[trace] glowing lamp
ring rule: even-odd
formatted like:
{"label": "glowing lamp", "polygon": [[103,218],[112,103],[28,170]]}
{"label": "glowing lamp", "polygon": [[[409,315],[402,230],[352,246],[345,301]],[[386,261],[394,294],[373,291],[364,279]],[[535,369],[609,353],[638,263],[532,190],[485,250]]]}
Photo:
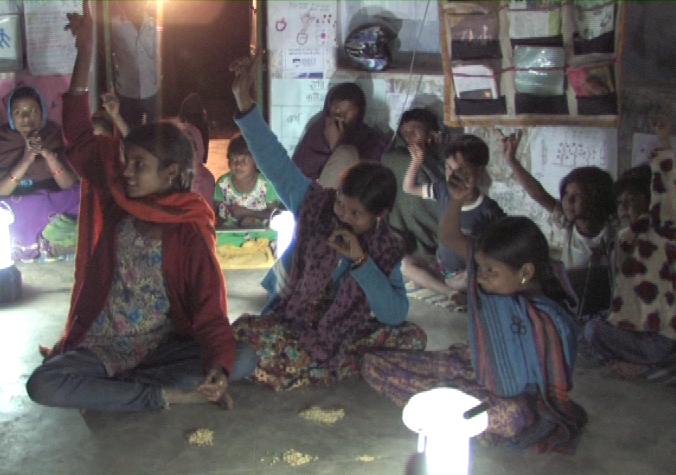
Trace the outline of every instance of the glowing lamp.
{"label": "glowing lamp", "polygon": [[277,240],[275,252],[276,257],[279,258],[285,251],[292,241],[295,228],[295,221],[292,212],[285,210],[274,213],[270,221],[270,228],[277,231]]}
{"label": "glowing lamp", "polygon": [[447,388],[436,388],[413,396],[403,410],[403,422],[411,430],[418,433],[418,452],[425,454],[427,473],[431,475],[466,475],[469,467],[469,439],[484,431],[488,425],[487,405],[476,398],[455,389]]}
{"label": "glowing lamp", "polygon": [[14,216],[10,208],[4,202],[0,202],[0,303],[10,302],[16,300],[21,294],[21,275],[18,269],[14,265],[11,255],[10,236],[9,227],[14,221]]}

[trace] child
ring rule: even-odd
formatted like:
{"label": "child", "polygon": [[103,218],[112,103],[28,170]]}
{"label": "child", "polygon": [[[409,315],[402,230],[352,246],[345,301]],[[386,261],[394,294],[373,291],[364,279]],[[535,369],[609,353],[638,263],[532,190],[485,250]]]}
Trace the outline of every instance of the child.
{"label": "child", "polygon": [[294,242],[275,265],[277,283],[261,316],[242,315],[234,326],[238,339],[249,342],[262,358],[252,378],[276,389],[288,389],[308,384],[325,383],[359,373],[359,359],[373,347],[423,349],[427,338],[420,328],[405,321],[408,311],[408,301],[399,266],[403,251],[398,235],[387,223],[387,216],[396,196],[396,180],[391,171],[377,163],[360,163],[347,171],[337,189],[327,189],[306,177],[288,158],[288,154],[263,119],[260,111],[251,100],[249,89],[253,82],[257,57],[241,59],[230,65],[236,76],[232,86],[240,113],[236,120],[261,170],[270,177],[286,207],[294,214],[297,224]]}
{"label": "child", "polygon": [[504,443],[514,449],[534,445],[538,451],[555,451],[566,452],[572,449],[586,418],[584,410],[568,398],[571,388],[577,340],[572,316],[563,305],[572,302],[551,264],[547,239],[532,221],[524,217],[505,217],[489,225],[479,236],[475,242],[463,233],[461,225],[462,202],[472,194],[472,184],[456,174],[449,177],[452,199],[440,223],[439,239],[460,256],[467,256],[469,304],[469,344],[454,345],[446,352],[376,352],[366,356],[362,370],[365,380],[375,389],[402,405],[415,393],[438,387],[454,387],[489,403],[489,425],[483,436],[487,442]]}
{"label": "child", "polygon": [[389,144],[389,137],[364,123],[366,111],[366,98],[362,89],[355,83],[348,83],[335,84],[329,91],[326,96],[322,113],[311,121],[293,154],[292,160],[308,178],[318,181],[323,187],[336,188],[343,171],[359,161],[372,161],[379,162],[383,153]]}
{"label": "child", "polygon": [[560,185],[560,202],[551,196],[542,186],[520,163],[516,158],[516,152],[523,133],[519,132],[504,138],[506,162],[530,197],[552,214],[555,222],[566,228],[566,243],[563,248],[562,261],[567,270],[585,268],[595,251],[607,254],[614,242],[615,236],[612,220],[616,211],[616,202],[612,177],[607,172],[593,166],[576,168],[562,179]]}
{"label": "child", "polygon": [[227,154],[230,171],[217,180],[214,196],[215,207],[218,213],[219,221],[224,227],[235,228],[266,227],[272,211],[279,207],[279,199],[273,186],[260,172],[243,136],[239,134],[232,138],[228,146]]}
{"label": "child", "polygon": [[[437,231],[439,219],[437,203],[432,200],[427,200],[405,193],[397,193],[394,207],[389,216],[389,222],[396,229],[401,232],[406,244],[406,252],[436,262],[435,256],[438,246]],[[439,144],[440,130],[438,118],[431,110],[424,108],[415,108],[405,111],[402,115],[397,133],[407,147],[415,143],[422,149],[423,159],[416,178],[420,182],[432,182],[445,179],[444,158]],[[382,164],[393,171],[397,179],[399,189],[403,188],[403,180],[411,160],[409,151],[403,147],[396,147],[382,155]]]}
{"label": "child", "polygon": [[611,256],[615,241],[615,227],[613,223],[617,205],[612,177],[605,171],[593,166],[576,168],[562,179],[560,185],[560,202],[551,196],[543,187],[516,159],[516,152],[522,136],[521,131],[503,139],[506,161],[529,196],[551,213],[555,224],[566,228],[566,238],[561,258],[573,286],[581,299],[580,312],[581,324],[591,315],[608,311],[612,290],[611,277]]}
{"label": "child", "polygon": [[649,206],[651,198],[651,186],[652,172],[649,165],[645,164],[637,166],[625,171],[618,179],[615,185],[615,192],[617,200],[617,214],[622,228],[629,227],[638,221],[641,216],[649,211]]}
{"label": "child", "polygon": [[236,342],[228,321],[225,288],[222,272],[216,260],[212,211],[197,195],[188,192],[193,155],[187,137],[173,123],[150,124],[132,131],[124,140],[125,162],[119,159],[119,142],[104,136],[95,136],[88,109],[89,99],[86,90],[92,48],[91,17],[86,2],[83,15],[69,14],[70,27],[77,36],[77,55],[69,93],[64,95],[63,120],[70,163],[82,178],[82,198],[74,285],[68,321],[63,335],[52,349],[42,348],[46,361],[34,371],[27,383],[27,391],[33,401],[48,406],[110,411],[156,410],[166,408],[172,403],[207,401],[231,405],[225,392],[229,381],[246,376],[256,364],[252,352],[246,369],[240,364],[235,365]]}
{"label": "child", "polygon": [[[446,179],[453,175],[463,176],[471,185],[471,192],[462,204],[462,231],[467,235],[476,235],[482,228],[504,216],[504,212],[496,202],[482,193],[478,187],[478,183],[489,161],[489,148],[480,138],[473,135],[463,135],[449,144],[445,152],[446,162]],[[437,268],[441,268],[444,281],[439,276],[439,272],[425,260],[409,254],[404,258],[402,268],[403,274],[418,286],[430,289],[443,294],[452,295],[465,288],[466,282],[464,274],[465,264],[465,256],[459,256],[441,242],[437,252],[438,264]],[[410,146],[411,162],[403,183],[403,189],[406,193],[428,199],[435,199],[438,204],[439,217],[443,214],[451,199],[446,180],[421,184],[416,183],[418,171],[424,158],[424,148],[413,140]]]}
{"label": "child", "polygon": [[[629,216],[633,218],[629,226],[620,232],[616,254],[617,267],[612,307],[608,321],[591,320],[585,328],[585,337],[594,351],[606,360],[637,365],[633,373],[645,371],[645,365],[658,364],[671,357],[676,350],[676,305],[675,299],[676,245],[676,197],[674,153],[669,140],[670,123],[666,117],[660,116],[652,124],[660,139],[660,149],[654,153],[650,166],[652,173],[652,190],[648,203],[641,203],[646,175],[645,170],[638,167],[625,172],[618,185],[627,183],[627,174],[639,183],[638,192],[630,193],[628,186],[622,188],[621,200],[632,196],[638,199],[638,204],[630,205],[636,208]],[[620,371],[627,372],[626,366]]]}

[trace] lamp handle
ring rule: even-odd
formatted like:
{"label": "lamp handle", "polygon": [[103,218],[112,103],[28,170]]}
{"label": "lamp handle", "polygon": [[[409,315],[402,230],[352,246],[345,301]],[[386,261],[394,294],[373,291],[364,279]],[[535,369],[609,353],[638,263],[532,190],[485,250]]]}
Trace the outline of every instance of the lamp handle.
{"label": "lamp handle", "polygon": [[486,411],[490,408],[490,404],[487,402],[483,402],[478,405],[470,409],[463,413],[463,418],[466,419],[470,419]]}

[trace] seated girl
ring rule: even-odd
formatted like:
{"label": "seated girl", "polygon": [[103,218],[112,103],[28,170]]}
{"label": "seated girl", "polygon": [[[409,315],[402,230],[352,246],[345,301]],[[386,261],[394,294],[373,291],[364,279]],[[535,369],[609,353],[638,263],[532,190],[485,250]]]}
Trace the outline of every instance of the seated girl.
{"label": "seated girl", "polygon": [[590,315],[608,311],[612,292],[610,280],[612,270],[610,261],[616,238],[614,219],[617,206],[616,202],[612,177],[605,171],[593,166],[576,168],[562,179],[559,187],[560,201],[551,196],[544,188],[517,160],[516,153],[521,137],[521,132],[505,138],[505,160],[529,196],[551,213],[555,224],[566,229],[566,235],[561,258],[572,284],[581,300],[580,309],[581,324]]}
{"label": "seated girl", "polygon": [[[630,170],[618,180],[618,184],[627,183],[625,175],[629,174],[639,186],[623,186],[624,192],[619,195],[618,211],[629,216],[629,226],[620,232],[617,245],[615,282],[612,307],[608,320],[591,320],[585,328],[585,336],[591,347],[597,354],[607,361],[627,363],[637,366],[632,373],[637,373],[646,369],[644,365],[658,364],[673,356],[676,349],[676,288],[674,276],[676,272],[676,171],[674,154],[669,140],[670,124],[666,117],[660,116],[652,124],[660,139],[661,148],[654,152],[650,165],[652,173],[649,201],[645,198],[641,184],[651,175],[640,168]],[[620,368],[625,375],[630,369]],[[623,212],[622,207],[632,211]]]}
{"label": "seated girl", "polygon": [[261,316],[244,315],[237,320],[234,326],[238,340],[247,342],[256,349],[261,359],[252,378],[276,389],[287,389],[309,384],[324,383],[358,373],[360,357],[369,349],[379,347],[423,349],[427,338],[420,328],[405,322],[408,311],[408,302],[400,267],[403,250],[398,234],[387,224],[387,215],[394,202],[397,187],[393,172],[378,164],[361,163],[347,170],[337,189],[326,189],[305,176],[289,159],[286,151],[264,121],[260,111],[251,100],[249,90],[255,76],[256,59],[243,58],[229,67],[236,73],[233,89],[240,113],[236,120],[260,169],[270,179],[287,209],[293,212],[297,223],[295,239],[273,269],[278,274],[269,274],[271,294]]}
{"label": "seated girl", "polygon": [[570,451],[587,419],[584,410],[570,399],[577,340],[573,318],[566,305],[573,303],[572,291],[564,287],[567,282],[561,271],[557,274],[550,260],[548,242],[537,226],[526,217],[505,217],[489,225],[474,242],[461,229],[461,204],[470,192],[470,186],[459,176],[453,174],[449,181],[453,198],[440,223],[440,240],[460,255],[468,256],[468,318],[470,339],[468,344],[456,344],[444,352],[374,352],[365,356],[362,375],[372,387],[402,406],[416,393],[437,387],[453,387],[489,403],[489,425],[482,439],[488,443],[503,443],[515,449],[534,445],[538,451]]}
{"label": "seated girl", "polygon": [[[177,119],[174,121],[186,135],[190,141],[194,153],[192,171],[193,178],[190,192],[191,191],[202,196],[212,209],[214,205],[213,199],[215,184],[215,180],[212,173],[208,170],[204,164],[206,160],[205,155],[204,142],[201,133],[197,127],[188,122],[184,122]],[[102,95],[103,107],[119,132],[122,137],[126,137],[130,133],[130,128],[121,115],[119,98],[112,89]],[[94,125],[96,134],[96,127],[97,123],[95,120]]]}
{"label": "seated girl", "polygon": [[366,124],[364,120],[366,109],[366,98],[361,88],[356,83],[342,83],[332,87],[327,94],[322,113],[311,121],[293,153],[292,160],[306,177],[319,182],[323,187],[336,188],[343,171],[360,161],[370,161],[379,162],[383,153],[389,144],[389,137]]}
{"label": "seated girl", "polygon": [[229,172],[218,178],[214,194],[214,201],[218,216],[219,225],[228,228],[244,228],[263,227],[267,226],[272,212],[279,207],[279,199],[274,187],[260,172],[243,136],[239,134],[230,140],[227,152]]}
{"label": "seated girl", "polygon": [[224,278],[216,259],[212,210],[195,194],[188,192],[193,154],[187,137],[172,123],[150,124],[134,130],[124,139],[124,161],[120,159],[120,143],[115,139],[94,135],[86,90],[92,49],[91,18],[85,2],[85,15],[69,14],[70,27],[77,36],[77,54],[69,93],[64,96],[63,121],[70,163],[82,178],[83,193],[73,293],[65,331],[54,347],[41,349],[47,360],[28,378],[27,391],[32,400],[45,406],[111,411],[163,410],[173,403],[206,401],[231,405],[225,392],[229,382],[246,376],[255,368],[255,354],[240,344],[236,363],[236,341],[228,320]]}
{"label": "seated girl", "polygon": [[0,127],[0,199],[12,209],[16,219],[10,228],[13,258],[19,260],[34,259],[40,257],[52,257],[53,252],[52,245],[45,239],[44,230],[52,221],[59,231],[53,234],[55,246],[61,242],[74,241],[80,194],[78,177],[66,162],[60,125],[47,119],[47,110],[41,95],[34,87],[22,86],[11,91],[8,102],[8,123]]}
{"label": "seated girl", "polygon": [[[399,146],[387,151],[382,158],[382,164],[391,169],[396,176],[399,190],[403,189],[403,181],[411,161],[410,148],[416,146],[423,158],[415,178],[418,183],[430,183],[444,179],[445,162],[439,144],[440,129],[437,116],[430,110],[423,108],[416,108],[405,111],[401,117],[398,134],[407,148]],[[406,254],[436,262],[436,254],[438,246],[437,231],[439,219],[438,207],[435,202],[405,193],[398,192],[396,198],[394,207],[389,216],[389,221],[392,226],[402,233],[406,246]]]}

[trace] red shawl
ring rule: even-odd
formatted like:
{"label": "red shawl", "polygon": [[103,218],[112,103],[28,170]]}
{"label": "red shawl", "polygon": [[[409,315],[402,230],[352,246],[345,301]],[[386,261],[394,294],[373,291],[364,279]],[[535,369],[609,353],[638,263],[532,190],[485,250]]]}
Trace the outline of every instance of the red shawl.
{"label": "red shawl", "polygon": [[[75,271],[75,280],[71,301],[71,308],[63,337],[52,351],[51,355],[70,350],[83,340],[89,327],[98,316],[109,291],[115,263],[117,224],[129,214],[144,221],[172,225],[163,231],[163,269],[167,283],[173,329],[179,333],[194,335],[200,344],[204,367],[217,363],[229,371],[234,360],[235,346],[234,337],[228,321],[224,278],[215,255],[215,236],[213,211],[198,194],[187,192],[151,196],[143,199],[130,199],[126,197],[122,162],[119,158],[119,143],[116,139],[92,135],[87,95],[64,95],[64,132],[68,141],[68,157],[73,167],[83,177]],[[200,252],[186,253],[185,246],[208,250],[205,254]],[[206,246],[201,248],[194,238],[203,240]],[[189,294],[196,288],[200,295]],[[184,258],[189,253],[193,261]],[[191,278],[197,281],[185,283]]]}

